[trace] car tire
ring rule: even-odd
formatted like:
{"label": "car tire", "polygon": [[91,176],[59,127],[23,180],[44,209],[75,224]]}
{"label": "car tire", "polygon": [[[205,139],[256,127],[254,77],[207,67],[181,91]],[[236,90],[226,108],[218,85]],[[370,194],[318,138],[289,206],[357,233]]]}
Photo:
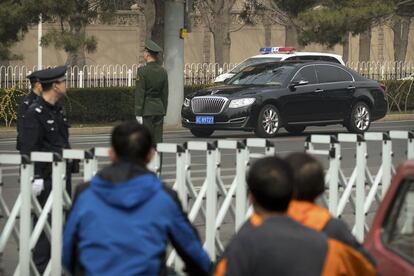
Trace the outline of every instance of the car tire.
{"label": "car tire", "polygon": [[369,129],[371,121],[371,116],[370,109],[366,103],[362,102],[357,102],[353,107],[349,115],[349,118],[347,122],[346,121],[346,126],[349,132],[354,133],[363,133],[367,131]]}
{"label": "car tire", "polygon": [[285,126],[285,128],[290,134],[297,135],[302,134],[303,132],[306,128],[306,126],[294,125],[288,125],[290,126]]}
{"label": "car tire", "polygon": [[278,109],[273,105],[269,104],[268,104],[264,106],[263,106],[259,113],[255,130],[255,134],[259,137],[264,138],[271,138],[276,136],[279,129],[280,123],[280,118]]}
{"label": "car tire", "polygon": [[190,132],[196,137],[204,138],[209,137],[213,134],[214,130],[210,129],[206,129],[194,128],[189,130],[191,131]]}

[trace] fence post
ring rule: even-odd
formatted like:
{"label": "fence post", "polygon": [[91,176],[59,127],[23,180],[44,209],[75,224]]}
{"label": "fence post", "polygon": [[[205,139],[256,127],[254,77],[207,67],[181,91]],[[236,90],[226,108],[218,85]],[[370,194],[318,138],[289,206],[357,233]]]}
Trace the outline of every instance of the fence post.
{"label": "fence post", "polygon": [[410,131],[408,133],[407,150],[407,160],[414,159],[414,132]]}
{"label": "fence post", "polygon": [[212,260],[214,261],[216,258],[215,244],[216,230],[215,224],[216,220],[217,206],[217,198],[216,175],[216,160],[215,147],[212,143],[207,143],[207,167],[206,178],[207,182],[206,203],[206,248],[209,253]]}
{"label": "fence post", "polygon": [[365,214],[364,210],[365,190],[365,170],[367,163],[367,150],[366,143],[362,135],[357,135],[356,160],[357,173],[356,178],[356,186],[355,225],[355,234],[358,240],[362,242],[364,238]]}
{"label": "fence post", "polygon": [[83,88],[83,72],[81,69],[78,73],[78,81],[79,79],[78,86],[79,88]]}
{"label": "fence post", "polygon": [[59,154],[54,154],[53,166],[52,173],[52,194],[53,198],[52,207],[52,226],[51,249],[51,276],[58,276],[62,274],[61,259],[62,261],[62,252],[63,210],[63,187],[66,187],[66,163]]}
{"label": "fence post", "polygon": [[328,207],[330,212],[335,215],[337,214],[338,204],[338,195],[339,175],[341,155],[341,147],[339,143],[334,136],[331,136],[331,142],[329,152],[329,165],[330,163],[329,170],[329,200]]}
{"label": "fence post", "polygon": [[31,254],[30,245],[31,223],[31,185],[33,178],[34,170],[34,166],[30,161],[29,157],[25,156],[21,156],[22,163],[20,167],[20,179],[21,199],[20,216],[19,255],[19,271],[20,275],[30,275],[30,268]]}
{"label": "fence post", "polygon": [[132,70],[130,69],[128,69],[127,74],[127,83],[128,87],[131,87],[132,85]]}
{"label": "fence post", "polygon": [[177,145],[176,168],[176,173],[177,189],[178,195],[182,203],[183,209],[187,211],[188,209],[188,198],[186,186],[186,180],[185,159],[185,150],[181,145]]}
{"label": "fence post", "polygon": [[390,137],[388,133],[383,133],[382,150],[382,164],[383,168],[382,177],[381,183],[382,181],[382,189],[381,193],[383,199],[389,187],[391,181],[392,171],[392,142]]}
{"label": "fence post", "polygon": [[237,142],[236,169],[236,179],[237,183],[236,192],[236,197],[235,202],[236,200],[235,230],[237,231],[242,224],[244,223],[246,215],[247,198],[247,194],[245,176],[247,165],[248,156],[247,155],[246,145],[241,142]]}

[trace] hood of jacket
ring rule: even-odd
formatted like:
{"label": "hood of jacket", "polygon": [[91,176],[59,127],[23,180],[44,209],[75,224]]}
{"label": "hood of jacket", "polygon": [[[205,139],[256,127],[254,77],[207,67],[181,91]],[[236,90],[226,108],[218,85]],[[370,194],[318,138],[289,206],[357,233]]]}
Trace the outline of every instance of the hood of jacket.
{"label": "hood of jacket", "polygon": [[115,163],[105,168],[92,178],[91,183],[91,190],[95,193],[103,200],[109,204],[118,208],[128,209],[129,208],[134,208],[144,203],[162,189],[162,185],[158,177],[152,172],[147,169],[143,166],[135,164],[121,162],[119,163]]}

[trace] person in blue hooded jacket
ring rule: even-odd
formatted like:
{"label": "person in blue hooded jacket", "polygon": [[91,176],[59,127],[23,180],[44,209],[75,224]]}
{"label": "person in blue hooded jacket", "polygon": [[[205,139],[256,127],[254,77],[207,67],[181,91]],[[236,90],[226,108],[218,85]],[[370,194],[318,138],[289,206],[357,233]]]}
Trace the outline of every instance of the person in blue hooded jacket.
{"label": "person in blue hooded jacket", "polygon": [[73,206],[65,226],[63,244],[63,265],[71,274],[102,275],[162,275],[167,273],[165,262],[167,243],[170,241],[184,262],[186,272],[192,275],[207,275],[211,269],[211,262],[208,255],[204,250],[197,233],[188,220],[174,191],[163,185],[155,174],[147,169],[146,165],[152,158],[154,154],[152,137],[148,129],[135,121],[129,121],[116,126],[112,131],[110,157],[112,164],[98,172],[89,183],[78,186]]}

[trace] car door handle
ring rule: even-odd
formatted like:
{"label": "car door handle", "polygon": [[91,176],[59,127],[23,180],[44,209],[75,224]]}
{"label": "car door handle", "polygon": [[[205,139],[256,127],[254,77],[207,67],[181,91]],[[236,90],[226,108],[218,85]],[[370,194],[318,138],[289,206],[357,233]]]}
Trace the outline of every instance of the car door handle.
{"label": "car door handle", "polygon": [[325,90],[321,89],[317,89],[313,92],[323,92]]}
{"label": "car door handle", "polygon": [[347,88],[348,90],[352,90],[355,89],[355,86],[348,86]]}

